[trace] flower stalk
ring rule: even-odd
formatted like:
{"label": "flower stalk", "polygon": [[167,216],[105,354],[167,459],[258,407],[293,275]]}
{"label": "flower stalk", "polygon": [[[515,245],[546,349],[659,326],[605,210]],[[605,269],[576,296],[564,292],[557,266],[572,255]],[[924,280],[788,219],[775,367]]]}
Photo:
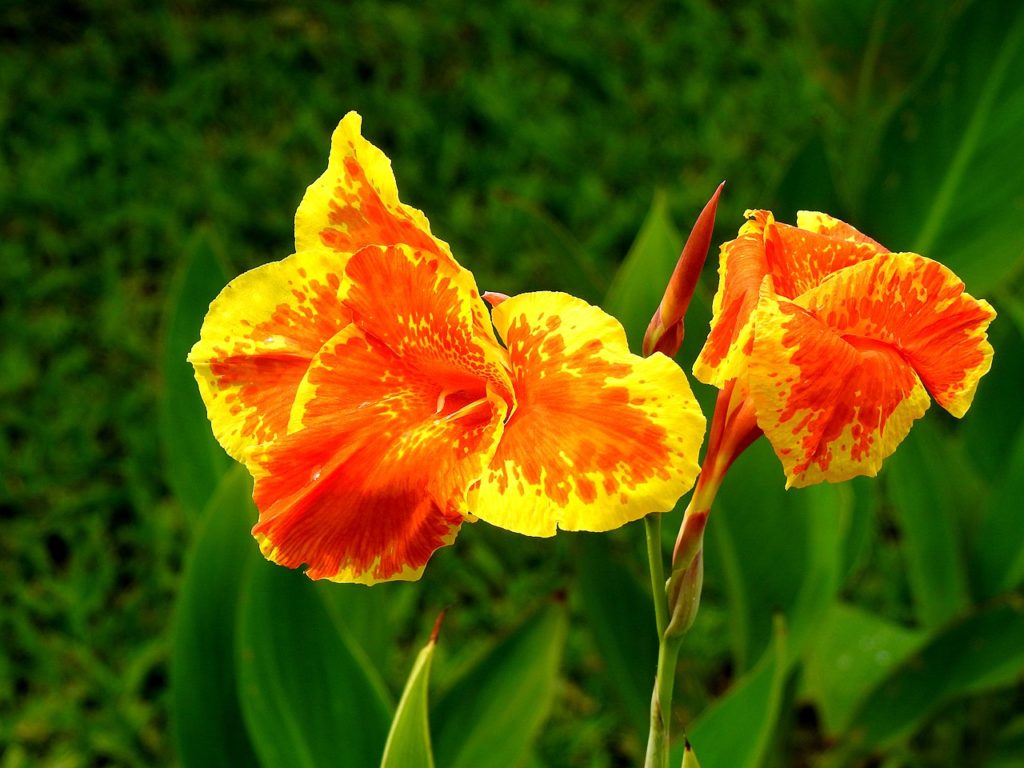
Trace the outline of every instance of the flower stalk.
{"label": "flower stalk", "polygon": [[[676,668],[683,635],[692,624],[698,608],[703,578],[703,560],[701,552],[703,533],[711,500],[720,480],[713,484],[704,483],[705,494],[699,497],[695,491],[680,531],[681,540],[685,539],[683,558],[679,557],[679,545],[677,541],[672,574],[666,583],[661,549],[660,516],[654,513],[645,518],[647,548],[659,643],[658,661],[651,705],[651,716],[645,768],[668,768],[670,745],[670,719]],[[664,296],[650,323],[643,342],[644,357],[658,352],[672,357],[679,351],[684,335],[684,317],[702,271],[711,241],[718,201],[724,182],[718,187],[696,220],[671,277]],[[690,514],[696,502],[703,507],[702,511]],[[678,566],[685,560],[685,567]]]}

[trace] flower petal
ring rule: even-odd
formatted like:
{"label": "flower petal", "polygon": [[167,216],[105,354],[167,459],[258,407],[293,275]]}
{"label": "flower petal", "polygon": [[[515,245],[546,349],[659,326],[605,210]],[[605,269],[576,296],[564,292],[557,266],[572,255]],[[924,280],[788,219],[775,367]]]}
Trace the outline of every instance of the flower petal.
{"label": "flower petal", "polygon": [[796,303],[814,313],[840,334],[874,340],[894,346],[915,370],[936,402],[956,417],[962,417],[972,402],[979,380],[991,367],[992,348],[987,339],[987,329],[996,314],[985,300],[977,300],[966,293],[963,282],[942,264],[912,253],[885,254],[843,270],[799,298]]}
{"label": "flower petal", "polygon": [[871,238],[865,235],[850,225],[825,213],[808,211],[797,211],[797,228],[828,236],[835,239],[844,240],[864,244],[869,246],[878,253],[889,252],[886,248]]}
{"label": "flower petal", "polygon": [[319,347],[350,321],[350,313],[340,302],[344,261],[336,255],[321,251],[295,254],[283,260],[258,267],[232,280],[211,304],[198,340],[189,355],[215,435],[228,454],[251,467],[253,451],[284,433],[298,386]]}
{"label": "flower petal", "polygon": [[768,270],[764,245],[764,228],[773,218],[769,211],[746,211],[748,220],[741,228],[737,238],[721,245],[719,260],[719,286],[713,301],[713,314],[709,335],[693,367],[693,373],[698,380],[722,388],[726,382],[739,376],[745,369],[752,339],[750,317],[757,304],[761,282]]}
{"label": "flower petal", "polygon": [[465,491],[485,469],[500,436],[508,406],[480,380],[470,381],[454,366],[446,378],[435,365],[425,374],[413,358],[401,359],[384,343],[353,324],[343,329],[321,349],[303,381],[292,421],[299,429],[276,441],[268,450],[253,493],[261,516],[253,531],[267,558],[293,568],[306,562],[310,578],[369,583],[389,579],[416,579],[434,550],[452,542],[465,512]]}
{"label": "flower petal", "polygon": [[629,353],[623,327],[601,310],[565,294],[542,292],[511,297],[493,309],[493,321],[508,347],[517,402],[496,453],[471,502],[474,513],[491,524],[528,535],[551,536],[557,529],[607,531],[655,511],[668,511],[692,485],[698,470],[696,460],[706,424],[682,371],[660,352],[645,360]]}
{"label": "flower petal", "polygon": [[[456,262],[447,244],[431,235],[429,223],[422,212],[401,202],[390,161],[382,151],[361,136],[361,116],[351,111],[340,122],[333,135],[327,170],[307,190],[295,215],[296,250],[326,248],[341,253],[352,253],[370,245],[381,246],[403,244],[435,255],[441,261],[462,273],[464,282],[477,292],[473,275]],[[479,332],[493,340],[493,331],[484,305],[480,301],[472,312]]]}
{"label": "flower petal", "polygon": [[802,221],[824,231],[811,231],[770,220],[764,230],[764,243],[768,273],[772,276],[776,293],[787,298],[795,298],[820,284],[825,278],[839,270],[888,251],[877,243],[863,236],[852,227],[822,214],[805,214]]}
{"label": "flower petal", "polygon": [[327,169],[307,190],[298,208],[295,219],[296,250],[324,247],[338,252],[351,253],[367,245],[387,245],[402,243],[433,252],[454,262],[447,244],[431,236],[428,221],[421,211],[401,203],[390,161],[383,152],[361,136],[361,116],[350,111],[334,130]]}
{"label": "flower petal", "polygon": [[836,271],[886,252],[885,248],[847,224],[825,214],[803,211],[798,214],[798,227],[778,223],[769,211],[747,210],[747,220],[735,240],[723,244],[720,257],[720,281],[713,305],[713,317],[709,336],[694,366],[694,374],[699,380],[722,388],[728,380],[742,375],[751,349],[752,330],[749,317],[757,304],[762,279],[766,274],[772,277],[774,291],[780,296],[792,299],[812,288]]}
{"label": "flower petal", "polygon": [[396,355],[408,359],[424,374],[445,377],[459,376],[487,381],[511,406],[513,401],[506,354],[493,338],[493,333],[482,334],[474,321],[478,314],[486,315],[486,309],[472,279],[465,270],[452,266],[432,253],[401,244],[387,247],[373,246],[364,248],[347,259],[344,271],[343,300],[355,323],[365,332],[385,344]]}
{"label": "flower petal", "polygon": [[785,469],[788,486],[800,487],[826,480],[837,482],[857,475],[876,475],[883,461],[906,436],[913,421],[923,414],[931,402],[915,371],[894,347],[865,338],[843,336],[818,317],[793,302],[772,295],[768,278],[754,317],[756,332],[748,372],[748,383],[759,425],[773,446]]}

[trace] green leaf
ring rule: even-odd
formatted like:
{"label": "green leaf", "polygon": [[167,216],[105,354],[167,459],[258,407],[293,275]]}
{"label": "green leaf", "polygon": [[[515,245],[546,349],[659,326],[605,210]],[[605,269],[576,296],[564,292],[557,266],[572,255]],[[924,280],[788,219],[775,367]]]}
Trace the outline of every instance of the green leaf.
{"label": "green leaf", "polygon": [[256,758],[245,729],[237,693],[234,659],[237,609],[243,577],[251,563],[258,558],[258,549],[249,532],[256,513],[251,497],[251,480],[243,468],[238,465],[226,474],[209,503],[187,557],[175,616],[171,668],[171,714],[179,757],[185,768],[232,768],[257,764]]}
{"label": "green leaf", "polygon": [[907,629],[859,608],[844,604],[835,604],[823,619],[805,656],[803,668],[804,691],[817,702],[827,734],[836,735],[846,730],[860,703],[888,674],[920,645],[923,638],[922,633]]}
{"label": "green leaf", "polygon": [[430,667],[436,645],[436,637],[432,636],[419,654],[410,674],[390,728],[380,768],[433,768],[434,764],[429,726],[428,694]]}
{"label": "green leaf", "polygon": [[660,303],[684,243],[683,238],[670,219],[666,194],[660,190],[655,195],[650,209],[628,253],[614,276],[602,307],[618,319],[626,330],[631,349],[639,350],[649,323]]}
{"label": "green leaf", "polygon": [[419,585],[406,582],[390,582],[373,585],[372,590],[360,584],[343,584],[321,581],[313,583],[315,589],[323,600],[328,613],[353,655],[361,659],[368,670],[373,670],[380,688],[384,689],[383,677],[392,669],[396,650],[394,638],[400,635],[410,616],[414,601],[421,590]]}
{"label": "green leaf", "polygon": [[613,553],[610,536],[605,535],[580,536],[579,547],[577,591],[586,626],[590,629],[604,664],[604,669],[631,722],[634,732],[643,733],[649,725],[651,685],[657,662],[657,633],[651,595],[641,587],[633,573]]}
{"label": "green leaf", "polygon": [[984,768],[1020,768],[1020,757],[1024,752],[1024,717],[1018,716],[1006,727],[1001,732],[992,753],[985,762]]}
{"label": "green leaf", "polygon": [[961,11],[956,4],[936,4],[922,0],[896,3],[891,0],[863,0],[859,2],[835,2],[831,0],[799,0],[799,30],[809,51],[808,70],[817,80],[829,98],[830,111],[825,114],[828,131],[828,153],[838,190],[850,214],[859,220],[864,214],[865,204],[871,201],[871,180],[879,173],[878,146],[895,111],[932,68],[942,51],[946,35]]}
{"label": "green leaf", "polygon": [[1024,605],[1016,595],[1012,600],[998,603],[969,614],[943,629],[918,652],[905,660],[861,705],[850,727],[851,741],[862,748],[871,749],[894,742],[917,730],[931,713],[952,699],[1012,684],[1020,679],[1024,666]]}
{"label": "green leaf", "polygon": [[882,170],[868,197],[872,202],[867,231],[894,250],[912,250],[948,264],[966,283],[972,293],[987,294],[1024,266],[1024,229],[1019,226],[1019,208],[1024,195],[1024,175],[1007,171],[1007,153],[1015,151],[1024,127],[1024,18],[1016,2],[994,0],[975,4],[952,29],[945,56],[891,126],[881,151]]}
{"label": "green leaf", "polygon": [[1019,329],[1010,320],[1003,304],[997,300],[996,307],[1002,314],[991,327],[990,340],[995,351],[990,372],[982,379],[970,410],[959,425],[965,444],[967,453],[988,479],[995,481],[1005,475],[1010,454],[1007,447],[1013,444],[1019,431],[1024,425],[1024,410],[1021,406],[1021,383],[1024,379],[1024,327]]}
{"label": "green leaf", "polygon": [[186,355],[199,337],[200,328],[210,303],[229,280],[213,238],[208,231],[200,231],[191,241],[170,287],[164,311],[160,356],[162,389],[158,404],[159,432],[163,450],[166,479],[177,499],[193,519],[197,518],[210,498],[231,461],[214,439],[202,400]]}
{"label": "green leaf", "polygon": [[433,706],[431,719],[435,726],[435,753],[438,765],[454,768],[513,768],[527,761],[532,743],[549,713],[559,686],[559,669],[567,632],[566,609],[561,603],[552,603],[526,621],[508,636],[494,644]]}
{"label": "green leaf", "polygon": [[1019,434],[1010,455],[1008,471],[992,498],[974,547],[972,563],[975,569],[975,580],[980,598],[985,599],[1014,588],[1024,581],[1024,531],[1020,511],[1020,501],[1024,496],[1024,429]]}
{"label": "green leaf", "polygon": [[716,556],[721,562],[732,630],[734,655],[740,670],[748,669],[752,660],[760,657],[771,640],[772,615],[781,610],[791,628],[788,646],[794,659],[812,629],[834,599],[844,559],[844,532],[848,528],[853,496],[850,488],[840,485],[821,485],[799,490],[785,491],[782,467],[766,441],[755,442],[737,461],[721,488],[707,531]]}
{"label": "green leaf", "polygon": [[379,762],[391,718],[387,695],[366,656],[355,653],[336,626],[313,583],[302,574],[259,560],[253,563],[242,595],[238,646],[239,690],[245,721],[264,768],[318,768],[322,766],[350,766],[358,768]]}
{"label": "green leaf", "polygon": [[926,627],[938,626],[963,610],[968,604],[967,580],[955,510],[959,484],[954,479],[957,471],[944,439],[928,419],[916,423],[908,436],[886,463],[886,480],[903,537],[903,548],[918,619]]}
{"label": "green leaf", "polygon": [[[698,718],[688,735],[703,768],[756,768],[762,764],[774,737],[787,677],[787,641],[784,621],[778,617],[774,623],[772,643],[756,666],[732,687],[726,695],[715,703]],[[684,745],[680,742],[673,751],[671,762],[676,765],[682,761]]]}

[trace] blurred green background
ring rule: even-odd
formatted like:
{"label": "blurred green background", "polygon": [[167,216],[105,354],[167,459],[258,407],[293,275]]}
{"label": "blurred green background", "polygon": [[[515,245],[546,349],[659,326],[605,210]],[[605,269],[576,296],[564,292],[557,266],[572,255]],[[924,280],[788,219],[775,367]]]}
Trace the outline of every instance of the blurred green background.
{"label": "blurred green background", "polygon": [[[789,222],[799,207],[833,212],[895,250],[915,250],[950,265],[1001,313],[991,332],[997,359],[964,423],[930,412],[876,479],[785,494],[777,461],[762,441],[735,466],[710,524],[704,606],[682,652],[675,731],[706,712],[691,733],[704,766],[1024,766],[1024,407],[1020,397],[1024,363],[1024,14],[1016,2],[751,1],[733,2],[377,2],[306,4],[99,1],[4,3],[0,19],[0,766],[297,765],[373,765],[405,677],[439,610],[449,607],[433,672],[431,716],[439,765],[626,766],[641,756],[655,644],[639,524],[611,536],[565,535],[537,542],[474,524],[431,562],[422,583],[365,589],[310,584],[256,557],[242,475],[215,484],[229,462],[212,448],[184,360],[207,303],[229,276],[292,251],[292,215],[305,187],[324,170],[332,127],[351,108],[364,115],[364,134],[392,158],[403,200],[420,208],[485,290],[565,289],[617,312],[637,343],[692,219],[720,180],[727,179],[715,242],[732,237],[747,207],[768,207]],[[702,339],[716,280],[712,255],[679,359],[687,369]],[[695,384],[709,416],[713,393]],[[680,511],[665,518],[668,542]]]}

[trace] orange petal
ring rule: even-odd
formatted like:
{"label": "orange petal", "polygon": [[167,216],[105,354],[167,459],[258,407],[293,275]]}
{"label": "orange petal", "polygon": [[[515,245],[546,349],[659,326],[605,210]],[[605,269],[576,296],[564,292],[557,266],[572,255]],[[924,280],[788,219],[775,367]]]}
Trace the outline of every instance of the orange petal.
{"label": "orange petal", "polygon": [[758,300],[758,292],[763,278],[768,271],[764,243],[764,228],[775,220],[768,211],[746,211],[748,220],[741,228],[737,238],[721,245],[719,260],[719,286],[713,301],[713,315],[709,335],[693,367],[693,373],[698,380],[722,388],[727,381],[740,375],[745,369],[752,339],[750,318]]}
{"label": "orange petal", "polygon": [[189,354],[216,438],[231,456],[252,467],[252,452],[285,432],[297,388],[311,361],[323,343],[349,322],[350,312],[341,304],[344,258],[322,251],[295,254],[281,261],[264,265],[235,278],[212,303],[202,326],[201,335]]}
{"label": "orange petal", "polygon": [[478,314],[486,315],[486,309],[472,279],[465,270],[452,266],[432,253],[403,245],[366,247],[347,259],[344,274],[344,302],[360,329],[386,344],[398,357],[414,358],[416,367],[426,375],[453,376],[456,369],[464,376],[485,380],[511,404],[513,399],[505,352],[493,339],[493,334],[482,334],[474,321]]}
{"label": "orange petal", "polygon": [[507,408],[503,399],[490,393],[484,381],[470,379],[453,364],[445,377],[437,366],[424,373],[414,357],[400,358],[384,343],[351,324],[322,347],[303,381],[292,422],[300,428],[270,446],[253,492],[261,516],[254,532],[266,557],[289,568],[307,564],[309,577],[368,583],[390,579],[416,579],[434,550],[453,541],[465,509],[465,490],[484,471],[499,437]]}
{"label": "orange petal", "polygon": [[361,116],[350,111],[334,130],[327,170],[306,190],[295,217],[296,249],[301,250],[325,247],[340,252],[351,253],[367,245],[387,245],[403,243],[432,252],[453,261],[447,244],[431,236],[428,220],[421,211],[401,203],[390,161],[383,152],[361,136]]}
{"label": "orange petal", "polygon": [[786,298],[794,298],[814,287],[836,271],[886,252],[885,248],[847,224],[826,214],[802,211],[798,213],[798,227],[778,223],[769,211],[749,210],[745,214],[748,219],[735,240],[726,243],[721,247],[719,288],[714,300],[711,332],[694,366],[694,374],[699,380],[721,387],[729,380],[743,374],[752,343],[750,318],[757,301],[762,278],[771,275],[775,293]]}
{"label": "orange petal", "polygon": [[987,328],[996,315],[990,304],[967,295],[963,282],[942,264],[912,253],[883,254],[844,270],[799,298],[797,303],[814,313],[840,334],[874,340],[894,346],[915,370],[936,402],[956,417],[962,417],[972,402],[979,380],[991,367],[992,349],[987,340]]}
{"label": "orange petal", "polygon": [[837,482],[859,475],[876,475],[883,461],[905,437],[913,421],[923,414],[931,402],[916,373],[894,347],[861,337],[844,337],[815,315],[792,302],[771,295],[768,279],[755,315],[756,334],[748,370],[748,384],[759,424],[782,462],[787,478],[787,485],[800,487],[827,480]]}
{"label": "orange petal", "polygon": [[[405,244],[435,255],[438,259],[463,272],[463,279],[476,291],[473,276],[455,261],[446,242],[432,236],[428,221],[421,211],[400,202],[390,161],[382,151],[361,136],[361,116],[351,111],[340,122],[333,134],[327,169],[307,190],[295,215],[296,250],[326,248],[341,253],[353,253],[368,245],[388,245]],[[493,331],[483,303],[474,309],[474,321],[482,334],[493,339]]]}
{"label": "orange petal", "polygon": [[493,309],[493,321],[508,346],[517,405],[505,427],[504,435],[471,503],[474,513],[491,524],[529,535],[551,536],[557,529],[606,531],[655,511],[668,511],[693,484],[705,422],[682,371],[660,352],[645,360],[629,353],[623,328],[614,318],[580,300],[564,294],[543,292],[515,296]]}
{"label": "orange petal", "polygon": [[877,253],[889,252],[886,248],[876,241],[860,232],[852,226],[836,218],[824,213],[808,211],[797,211],[797,227],[807,231],[829,236],[830,238],[868,245]]}
{"label": "orange petal", "polygon": [[804,214],[797,220],[814,227],[817,232],[772,221],[764,229],[764,240],[768,272],[772,277],[776,294],[793,299],[820,284],[825,278],[839,270],[888,251],[877,243],[862,235],[849,225],[822,214]]}

